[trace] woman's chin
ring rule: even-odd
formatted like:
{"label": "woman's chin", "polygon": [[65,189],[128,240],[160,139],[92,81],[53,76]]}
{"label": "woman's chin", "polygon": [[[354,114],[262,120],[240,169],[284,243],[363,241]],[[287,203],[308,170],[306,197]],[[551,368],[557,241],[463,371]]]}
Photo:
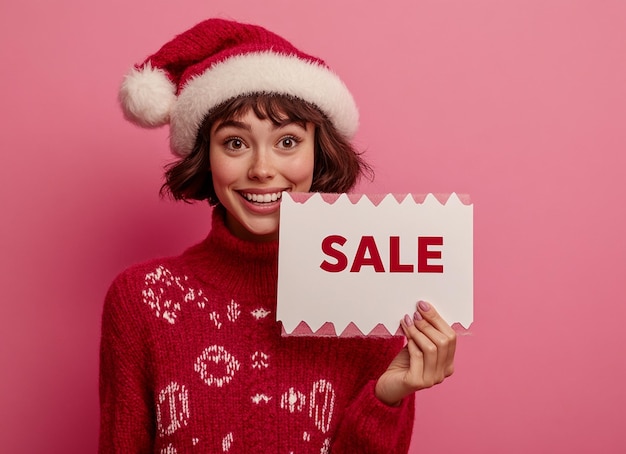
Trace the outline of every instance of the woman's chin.
{"label": "woman's chin", "polygon": [[232,234],[241,239],[252,241],[261,242],[277,240],[278,238],[278,219],[274,216],[265,216],[260,219],[247,219],[242,221],[238,220],[231,216],[227,216],[227,220],[226,224]]}

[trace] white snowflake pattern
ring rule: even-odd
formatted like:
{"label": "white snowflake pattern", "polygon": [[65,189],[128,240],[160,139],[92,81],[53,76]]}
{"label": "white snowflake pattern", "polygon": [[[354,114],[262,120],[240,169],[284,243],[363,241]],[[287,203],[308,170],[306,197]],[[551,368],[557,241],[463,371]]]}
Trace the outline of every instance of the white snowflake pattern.
{"label": "white snowflake pattern", "polygon": [[228,320],[234,323],[238,318],[241,313],[239,309],[240,305],[233,300],[231,300],[227,307],[227,314]]}
{"label": "white snowflake pattern", "polygon": [[234,437],[232,432],[231,432],[224,437],[222,441],[222,451],[227,453],[230,449],[234,440]]}
{"label": "white snowflake pattern", "polygon": [[272,398],[271,396],[267,396],[266,394],[257,394],[251,397],[252,402],[258,405],[262,402],[264,403],[268,403]]}
{"label": "white snowflake pattern", "polygon": [[217,329],[221,329],[222,325],[219,314],[216,312],[214,311],[209,314],[209,317],[212,322],[213,321],[214,324]]}
{"label": "white snowflake pattern", "polygon": [[[201,355],[197,358],[194,366],[194,370],[199,373],[201,378],[207,385],[212,386],[222,387],[226,384],[230,383],[235,374],[240,368],[240,364],[238,360],[221,346],[214,345],[205,349]],[[222,362],[225,366],[224,374],[220,376],[214,375],[209,369],[211,364],[220,365]]]}
{"label": "white snowflake pattern", "polygon": [[331,383],[323,379],[322,379],[315,382],[309,398],[309,416],[314,418],[316,427],[324,433],[328,432],[334,411],[335,397],[335,392]]}
{"label": "white snowflake pattern", "polygon": [[161,449],[159,454],[177,454],[177,451],[171,443],[166,447]]}
{"label": "white snowflake pattern", "polygon": [[269,357],[267,354],[258,351],[253,354],[251,358],[252,362],[252,368],[255,369],[265,369],[269,367]]}
{"label": "white snowflake pattern", "polygon": [[302,412],[306,404],[306,395],[299,391],[297,391],[292,387],[285,393],[281,397],[280,407],[289,411],[290,413],[294,413],[295,411]]}
{"label": "white snowflake pattern", "polygon": [[263,308],[257,308],[251,312],[251,314],[255,319],[259,320],[267,317],[271,312]]}
{"label": "white snowflake pattern", "polygon": [[165,388],[160,391],[156,404],[156,409],[157,425],[160,437],[171,435],[184,425],[187,425],[189,416],[189,401],[188,392],[184,385],[180,385],[175,382],[170,382]]}
{"label": "white snowflake pattern", "polygon": [[[188,276],[181,277],[173,275],[170,270],[162,266],[158,266],[154,271],[146,274],[145,279],[145,287],[142,291],[143,302],[148,305],[158,318],[164,318],[169,324],[174,324],[181,309],[181,301],[186,302],[196,302],[199,308],[204,308],[208,301],[200,289],[197,291],[193,288],[187,286]],[[178,289],[173,293],[167,290],[170,288]]]}
{"label": "white snowflake pattern", "polygon": [[322,447],[320,451],[320,454],[329,454],[330,452],[330,438],[326,438]]}

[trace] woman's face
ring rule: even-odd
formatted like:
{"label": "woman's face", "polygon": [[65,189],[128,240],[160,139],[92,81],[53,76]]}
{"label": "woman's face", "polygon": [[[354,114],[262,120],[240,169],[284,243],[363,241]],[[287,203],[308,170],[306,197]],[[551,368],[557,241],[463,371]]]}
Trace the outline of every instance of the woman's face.
{"label": "woman's face", "polygon": [[310,123],[304,125],[287,121],[279,126],[274,125],[270,120],[259,120],[251,109],[246,114],[232,120],[218,121],[212,126],[210,134],[210,167],[214,188],[218,198],[227,211],[226,224],[230,231],[239,238],[256,241],[277,240],[278,234],[280,197],[282,191],[301,192],[309,191],[312,183],[314,163],[314,143],[315,127]]}

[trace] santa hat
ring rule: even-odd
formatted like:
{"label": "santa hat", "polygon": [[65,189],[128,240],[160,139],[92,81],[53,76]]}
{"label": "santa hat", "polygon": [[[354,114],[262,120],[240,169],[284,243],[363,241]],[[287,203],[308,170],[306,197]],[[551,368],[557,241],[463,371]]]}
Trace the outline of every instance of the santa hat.
{"label": "santa hat", "polygon": [[157,52],[135,67],[126,75],[120,90],[119,98],[126,118],[138,125],[149,128],[170,124],[170,147],[176,155],[183,157],[191,153],[200,126],[208,112],[229,100],[252,94],[279,94],[301,99],[315,106],[328,117],[339,133],[347,139],[351,139],[358,128],[358,111],[351,93],[340,79],[322,60],[299,51],[287,41],[262,27],[219,19],[209,19],[198,24],[167,43]]}

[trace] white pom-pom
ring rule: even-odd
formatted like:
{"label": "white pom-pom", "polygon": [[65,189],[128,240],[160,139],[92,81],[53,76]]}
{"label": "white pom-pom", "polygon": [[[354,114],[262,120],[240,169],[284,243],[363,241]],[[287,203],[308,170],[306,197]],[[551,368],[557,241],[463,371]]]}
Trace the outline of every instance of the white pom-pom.
{"label": "white pom-pom", "polygon": [[169,79],[164,71],[153,67],[149,63],[138,69],[132,69],[125,77],[119,91],[119,100],[126,118],[134,123],[144,127],[157,127],[168,123],[171,109],[176,99],[176,87]]}

